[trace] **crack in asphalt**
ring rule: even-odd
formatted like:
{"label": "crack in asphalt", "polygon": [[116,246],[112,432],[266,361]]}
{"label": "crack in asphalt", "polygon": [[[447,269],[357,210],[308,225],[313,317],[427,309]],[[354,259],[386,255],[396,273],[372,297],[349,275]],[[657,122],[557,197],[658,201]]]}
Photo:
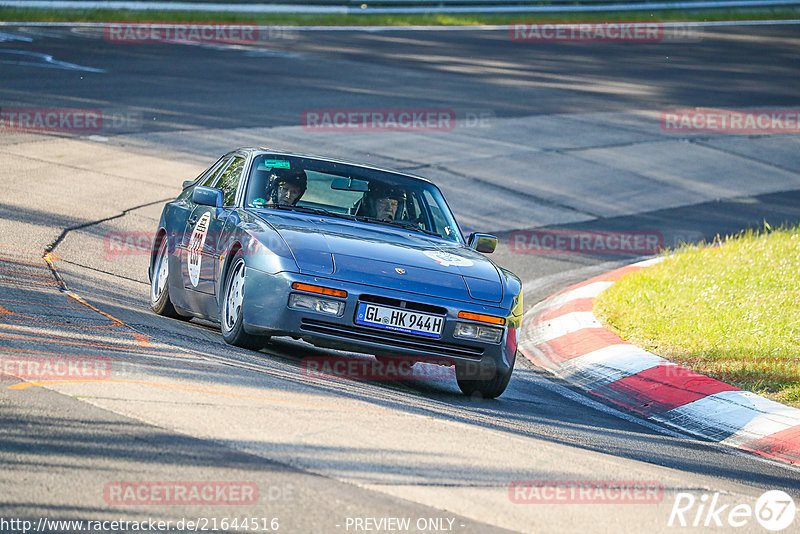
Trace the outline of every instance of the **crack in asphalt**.
{"label": "crack in asphalt", "polygon": [[154,201],[128,208],[116,215],[93,221],[91,221],[63,229],[60,235],[55,240],[45,247],[44,252],[45,256],[52,254],[69,232],[83,229],[123,217],[133,211],[161,203],[167,202],[173,199],[173,197]]}
{"label": "crack in asphalt", "polygon": [[63,293],[71,293],[65,281],[60,275],[54,264],[52,255],[57,247],[70,232],[94,226],[105,222],[123,217],[132,211],[160,203],[170,201],[172,197],[165,199],[151,202],[128,208],[116,215],[93,221],[91,221],[63,229],[61,233],[55,240],[45,247],[42,257],[59,287],[59,290]]}
{"label": "crack in asphalt", "polygon": [[654,144],[674,142],[677,139],[652,139],[652,140],[615,143],[600,145],[574,147],[554,148],[545,148],[541,149],[541,152],[548,153],[556,153],[564,155],[575,152],[580,152],[594,150],[616,148],[623,148]]}

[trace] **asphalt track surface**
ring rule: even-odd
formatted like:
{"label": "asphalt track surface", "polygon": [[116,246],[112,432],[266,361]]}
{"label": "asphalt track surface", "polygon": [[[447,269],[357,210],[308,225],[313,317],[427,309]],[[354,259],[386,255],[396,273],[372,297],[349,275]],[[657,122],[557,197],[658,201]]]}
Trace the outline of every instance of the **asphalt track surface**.
{"label": "asphalt track surface", "polygon": [[[437,518],[456,532],[627,531],[693,530],[666,526],[678,493],[721,494],[721,503],[752,505],[765,490],[780,489],[800,498],[798,470],[671,433],[588,399],[520,358],[508,391],[496,401],[464,398],[453,380],[355,381],[313,379],[300,373],[302,357],[326,352],[286,340],[257,353],[226,346],[214,326],[163,319],[148,312],[147,256],[109,248],[112,233],[153,231],[163,202],[225,150],[237,145],[260,144],[345,157],[418,172],[440,183],[465,229],[497,233],[502,243],[494,258],[526,281],[526,307],[569,284],[635,259],[635,255],[513,253],[513,231],[535,228],[659,232],[667,246],[761,225],[800,220],[800,166],[797,135],[669,135],[657,128],[660,110],[699,106],[738,108],[799,106],[798,33],[792,26],[707,29],[699,42],[651,44],[512,43],[505,31],[294,32],[243,45],[112,44],[95,28],[0,28],[1,108],[88,108],[132,118],[90,134],[0,132],[3,190],[0,237],[0,353],[4,358],[43,357],[111,358],[113,372],[107,380],[24,382],[4,374],[0,396],[1,518],[64,519],[279,517],[281,532],[355,532],[347,518]],[[304,110],[326,108],[446,108],[461,121],[453,131],[422,134],[308,132],[299,124]],[[518,504],[509,497],[509,484],[521,480],[656,481],[665,488],[660,502],[643,504]],[[246,481],[259,486],[258,504],[110,503],[103,489],[119,481]],[[695,530],[722,530],[701,514]],[[52,248],[56,273],[40,258]],[[753,518],[741,531],[764,531]],[[473,117],[486,118],[477,128],[469,125]]]}

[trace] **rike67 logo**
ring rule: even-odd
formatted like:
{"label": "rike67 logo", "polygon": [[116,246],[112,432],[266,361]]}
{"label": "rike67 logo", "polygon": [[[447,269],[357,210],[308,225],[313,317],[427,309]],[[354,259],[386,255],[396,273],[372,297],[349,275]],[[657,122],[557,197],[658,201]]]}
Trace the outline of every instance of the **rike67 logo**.
{"label": "rike67 logo", "polygon": [[734,504],[721,502],[719,491],[712,494],[704,493],[698,497],[691,493],[683,492],[677,494],[667,525],[669,527],[722,527],[727,530],[751,525],[754,518],[763,528],[773,532],[782,531],[794,523],[796,512],[796,506],[790,495],[780,490],[772,490],[764,493],[756,501],[754,506],[743,503]]}

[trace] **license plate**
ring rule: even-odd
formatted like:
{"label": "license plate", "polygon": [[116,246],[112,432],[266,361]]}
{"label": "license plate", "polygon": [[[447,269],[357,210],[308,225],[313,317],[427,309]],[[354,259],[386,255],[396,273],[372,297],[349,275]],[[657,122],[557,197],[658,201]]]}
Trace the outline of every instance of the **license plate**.
{"label": "license plate", "polygon": [[364,303],[360,303],[355,323],[400,332],[439,338],[444,325],[444,317],[420,313],[404,309],[394,308]]}

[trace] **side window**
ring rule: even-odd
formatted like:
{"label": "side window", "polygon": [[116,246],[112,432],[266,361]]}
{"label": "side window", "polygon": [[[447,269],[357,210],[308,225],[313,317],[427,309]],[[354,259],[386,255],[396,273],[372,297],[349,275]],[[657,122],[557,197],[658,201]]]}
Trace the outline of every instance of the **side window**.
{"label": "side window", "polygon": [[208,171],[206,176],[201,181],[200,185],[208,187],[214,187],[215,180],[219,174],[220,170],[225,168],[227,164],[230,160],[229,158],[222,158],[217,164]]}
{"label": "side window", "polygon": [[432,230],[442,236],[453,241],[457,241],[457,237],[455,236],[454,229],[449,226],[440,208],[428,190],[424,191],[424,192],[425,201],[428,204],[429,212],[433,220],[434,227]]}
{"label": "side window", "polygon": [[223,191],[224,199],[223,206],[231,206],[234,204],[237,187],[242,176],[245,160],[243,157],[235,156],[225,170],[220,176],[215,186]]}
{"label": "side window", "polygon": [[222,157],[210,167],[201,173],[195,180],[195,184],[184,189],[178,198],[186,201],[191,200],[194,189],[197,185],[210,186],[219,173],[230,158]]}

